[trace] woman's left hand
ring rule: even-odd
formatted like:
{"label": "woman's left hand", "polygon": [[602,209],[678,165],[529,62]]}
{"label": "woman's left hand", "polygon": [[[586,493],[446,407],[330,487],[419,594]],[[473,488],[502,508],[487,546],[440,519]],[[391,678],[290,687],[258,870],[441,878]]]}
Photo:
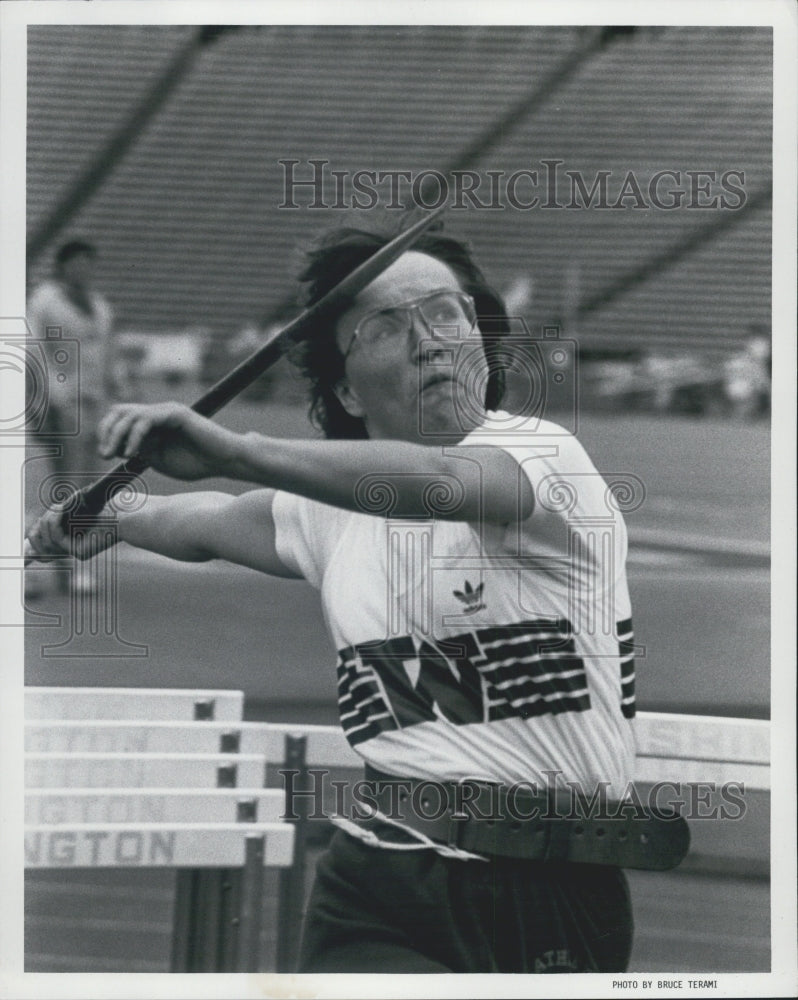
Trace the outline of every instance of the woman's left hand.
{"label": "woman's left hand", "polygon": [[184,480],[195,480],[215,476],[225,475],[235,456],[235,446],[239,436],[202,417],[185,405],[173,402],[155,404],[140,404],[124,403],[113,406],[100,423],[98,430],[98,452],[105,458],[118,457],[126,459],[138,454],[154,469],[174,478]]}

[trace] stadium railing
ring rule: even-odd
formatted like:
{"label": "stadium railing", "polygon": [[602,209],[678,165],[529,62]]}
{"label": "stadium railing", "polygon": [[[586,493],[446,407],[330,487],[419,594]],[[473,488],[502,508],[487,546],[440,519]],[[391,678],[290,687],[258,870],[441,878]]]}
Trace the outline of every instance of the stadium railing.
{"label": "stadium railing", "polygon": [[[27,868],[170,867],[178,869],[171,961],[172,971],[258,971],[263,963],[260,948],[264,865],[279,868],[275,968],[290,971],[296,958],[307,885],[308,853],[328,840],[331,823],[315,821],[340,809],[334,782],[348,787],[362,775],[362,762],[336,726],[244,722],[242,692],[144,689],[30,688],[26,690],[26,772],[25,835]],[[701,871],[725,871],[767,877],[769,851],[770,725],[766,721],[642,712],[637,715],[635,785],[642,802],[679,803],[691,827],[691,850],[681,867]]]}

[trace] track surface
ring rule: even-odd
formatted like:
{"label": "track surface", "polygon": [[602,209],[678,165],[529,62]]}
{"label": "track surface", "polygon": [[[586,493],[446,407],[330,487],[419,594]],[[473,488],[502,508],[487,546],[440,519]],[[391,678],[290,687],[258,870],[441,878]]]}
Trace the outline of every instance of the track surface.
{"label": "track surface", "polygon": [[[173,874],[157,870],[31,872],[26,880],[26,950],[28,971],[90,971],[162,972],[168,970],[174,895]],[[672,873],[627,872],[635,915],[635,933],[630,972],[764,972],[770,969],[769,934],[769,893],[767,883],[734,878]],[[274,968],[276,875],[268,870],[265,888],[261,953],[265,970]]]}

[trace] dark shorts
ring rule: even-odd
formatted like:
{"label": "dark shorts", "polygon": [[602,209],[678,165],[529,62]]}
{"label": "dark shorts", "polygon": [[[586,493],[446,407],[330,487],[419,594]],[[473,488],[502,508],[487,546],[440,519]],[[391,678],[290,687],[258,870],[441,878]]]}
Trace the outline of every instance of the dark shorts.
{"label": "dark shorts", "polygon": [[488,861],[448,859],[430,850],[400,851],[371,847],[338,830],[329,849],[320,861],[305,924],[299,972],[460,973],[520,973],[621,972],[627,968],[632,942],[633,925],[629,894],[623,870],[605,866],[496,859]]}

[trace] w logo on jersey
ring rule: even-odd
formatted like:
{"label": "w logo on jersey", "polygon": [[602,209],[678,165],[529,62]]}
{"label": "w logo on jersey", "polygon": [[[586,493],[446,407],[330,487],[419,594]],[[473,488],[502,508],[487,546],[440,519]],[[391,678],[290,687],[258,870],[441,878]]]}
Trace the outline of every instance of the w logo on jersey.
{"label": "w logo on jersey", "polygon": [[[549,619],[482,628],[440,641],[424,640],[408,635],[384,641],[359,644],[339,651],[338,677],[340,720],[352,746],[385,732],[443,718],[456,725],[584,711],[591,707],[584,662],[577,653],[571,623],[564,619]],[[466,591],[470,606],[479,605],[482,588]]]}
{"label": "w logo on jersey", "polygon": [[485,609],[486,605],[482,603],[481,598],[484,588],[484,582],[480,582],[475,590],[467,580],[465,582],[463,591],[457,590],[453,591],[454,596],[464,605],[463,613],[469,615]]}

